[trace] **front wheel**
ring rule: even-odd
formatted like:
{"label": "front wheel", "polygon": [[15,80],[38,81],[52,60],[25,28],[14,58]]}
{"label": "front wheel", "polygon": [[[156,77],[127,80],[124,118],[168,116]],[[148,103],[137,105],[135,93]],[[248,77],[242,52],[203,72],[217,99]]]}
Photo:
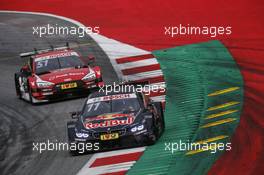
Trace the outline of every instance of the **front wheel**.
{"label": "front wheel", "polygon": [[148,146],[153,145],[156,143],[157,139],[157,137],[155,133],[153,131],[153,134],[149,135],[147,144]]}
{"label": "front wheel", "polygon": [[23,98],[22,97],[20,88],[19,77],[20,77],[20,73],[15,73],[14,78],[15,83],[16,93],[19,99]]}
{"label": "front wheel", "polygon": [[164,116],[163,110],[161,102],[155,102],[154,104],[156,108],[157,111],[156,112],[157,117],[156,122],[157,123],[155,123],[158,130],[158,133],[159,137],[161,136],[165,129],[165,125]]}
{"label": "front wheel", "polygon": [[32,96],[32,91],[30,87],[29,86],[28,84],[28,92],[29,98],[29,102],[34,105],[35,103]]}

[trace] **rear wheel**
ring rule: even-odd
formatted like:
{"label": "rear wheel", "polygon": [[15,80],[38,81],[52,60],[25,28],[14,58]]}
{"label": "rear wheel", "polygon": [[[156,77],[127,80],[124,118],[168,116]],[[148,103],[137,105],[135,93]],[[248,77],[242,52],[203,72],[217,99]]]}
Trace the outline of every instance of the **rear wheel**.
{"label": "rear wheel", "polygon": [[157,135],[155,133],[153,128],[153,132],[150,136],[149,134],[147,145],[154,145],[156,143],[157,139]]}
{"label": "rear wheel", "polygon": [[160,137],[164,131],[165,125],[164,119],[163,110],[161,102],[155,102],[154,104],[153,102],[154,117],[153,115],[152,133],[149,137],[148,145],[152,145],[156,143],[156,142]]}
{"label": "rear wheel", "polygon": [[22,73],[15,73],[14,78],[15,83],[16,93],[19,99],[21,99],[22,96],[21,93],[20,87],[19,78],[21,74]]}
{"label": "rear wheel", "polygon": [[159,135],[157,134],[159,133],[158,130],[156,120],[153,115],[152,121],[151,132],[148,137],[147,145],[154,145],[158,139]]}
{"label": "rear wheel", "polygon": [[157,117],[156,126],[158,130],[158,136],[159,138],[164,131],[165,127],[164,115],[162,106],[161,102],[155,102],[154,104],[156,108],[157,112],[157,116],[155,117]]}

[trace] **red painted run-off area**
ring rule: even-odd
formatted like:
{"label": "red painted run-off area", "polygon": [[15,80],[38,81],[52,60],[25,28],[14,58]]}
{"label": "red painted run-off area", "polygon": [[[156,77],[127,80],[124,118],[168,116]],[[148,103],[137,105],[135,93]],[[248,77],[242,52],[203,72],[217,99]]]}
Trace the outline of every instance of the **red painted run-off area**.
{"label": "red painted run-off area", "polygon": [[[209,174],[219,174],[223,175],[232,174],[264,174],[263,165],[264,159],[263,152],[264,138],[263,134],[264,128],[264,54],[263,50],[264,42],[264,2],[261,0],[227,0],[220,2],[215,0],[211,0],[153,1],[148,1],[144,0],[127,2],[115,0],[104,1],[92,0],[73,1],[67,0],[41,0],[28,2],[28,0],[1,0],[0,5],[0,9],[11,10],[17,10],[47,12],[72,18],[77,20],[87,25],[100,27],[100,33],[107,36],[144,49],[151,50],[204,41],[215,39],[221,40],[228,48],[239,65],[245,80],[245,96],[244,109],[241,117],[241,121],[232,140],[232,151],[224,154],[214,165]],[[232,26],[232,34],[228,36],[223,36],[212,38],[205,36],[184,36],[172,38],[164,34],[164,26],[178,26],[179,24],[197,26]]]}

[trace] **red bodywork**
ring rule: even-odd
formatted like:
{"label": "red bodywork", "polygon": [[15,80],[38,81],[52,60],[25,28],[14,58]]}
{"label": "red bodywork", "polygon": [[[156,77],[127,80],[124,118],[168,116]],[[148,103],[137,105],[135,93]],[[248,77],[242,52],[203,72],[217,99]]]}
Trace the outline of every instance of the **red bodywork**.
{"label": "red bodywork", "polygon": [[[73,67],[65,68],[61,69],[57,69],[45,74],[39,75],[36,74],[36,70],[35,59],[48,56],[52,56],[60,54],[66,54],[74,52],[79,55],[77,56],[83,61],[78,53],[74,51],[69,49],[54,51],[36,55],[31,57],[30,67],[32,74],[28,77],[29,87],[31,90],[31,96],[37,100],[48,100],[57,96],[62,96],[69,95],[78,94],[82,92],[88,92],[90,89],[97,88],[104,85],[102,78],[101,71],[99,66],[87,66],[79,68]],[[52,83],[52,85],[45,87],[39,87],[37,83],[39,81],[46,81]],[[85,76],[93,71],[95,75],[94,79],[88,80],[82,80]],[[77,85],[77,87],[71,87],[72,84]]]}

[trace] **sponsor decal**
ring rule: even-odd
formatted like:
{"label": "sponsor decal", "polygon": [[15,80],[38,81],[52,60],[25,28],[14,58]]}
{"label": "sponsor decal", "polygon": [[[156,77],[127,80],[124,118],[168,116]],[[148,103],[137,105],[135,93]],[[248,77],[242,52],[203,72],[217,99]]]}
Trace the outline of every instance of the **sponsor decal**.
{"label": "sponsor decal", "polygon": [[49,81],[51,81],[55,79],[60,78],[71,76],[85,75],[85,73],[83,72],[77,72],[75,73],[68,73],[60,75],[56,75],[49,78]]}
{"label": "sponsor decal", "polygon": [[70,78],[65,79],[63,80],[64,82],[71,81],[73,80]]}
{"label": "sponsor decal", "polygon": [[87,104],[92,103],[98,102],[101,101],[107,101],[120,99],[135,98],[136,98],[136,94],[119,94],[115,95],[111,95],[102,97],[92,98],[87,101]]}
{"label": "sponsor decal", "polygon": [[[92,118],[90,118],[86,119],[85,127],[88,129],[103,128],[107,127],[111,127],[121,125],[128,125],[133,123],[135,117],[131,114],[109,114],[107,115],[103,115]],[[98,121],[99,122],[94,122],[94,121]],[[102,120],[104,121],[99,121]]]}
{"label": "sponsor decal", "polygon": [[134,117],[127,117],[126,119],[122,120],[107,120],[102,122],[92,123],[86,123],[85,126],[87,129],[104,128],[107,127],[111,127],[121,125],[129,125],[133,123],[134,119]]}
{"label": "sponsor decal", "polygon": [[76,55],[74,56],[80,56],[75,52],[68,52],[64,53],[60,53],[46,56],[36,58],[35,61],[35,62],[42,61],[55,58],[64,57]]}
{"label": "sponsor decal", "polygon": [[133,115],[131,114],[113,113],[115,114],[107,114],[96,116],[98,117],[88,118],[86,120],[87,122],[92,121],[104,120],[108,120],[117,118],[126,117],[133,117]]}

